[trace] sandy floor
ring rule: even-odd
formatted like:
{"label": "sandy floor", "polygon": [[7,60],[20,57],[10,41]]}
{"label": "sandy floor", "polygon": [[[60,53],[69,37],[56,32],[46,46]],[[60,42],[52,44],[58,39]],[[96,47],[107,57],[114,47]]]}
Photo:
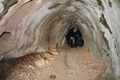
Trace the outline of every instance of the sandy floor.
{"label": "sandy floor", "polygon": [[[85,50],[85,48],[63,48],[65,49],[61,49],[61,54],[53,61],[52,62],[49,66],[46,66],[46,67],[42,69],[41,74],[41,79],[44,80],[98,80],[97,78],[101,73],[102,72],[104,71],[104,65],[100,62],[96,60],[93,58],[91,53]],[[54,79],[51,78],[53,77]]]}
{"label": "sandy floor", "polygon": [[101,73],[102,72],[104,71],[104,67],[102,63],[98,61],[93,58],[91,53],[89,52],[84,48],[67,48],[65,47],[61,49],[61,53],[55,60],[50,63],[52,64],[50,64],[38,69],[39,71],[40,72],[36,71],[38,72],[35,71],[38,76],[36,76],[37,78],[35,80],[62,80],[98,80],[97,78]]}
{"label": "sandy floor", "polygon": [[41,67],[26,68],[28,67],[20,68],[22,67],[16,68],[16,71],[13,67],[14,71],[14,74],[12,73],[8,75],[11,76],[6,79],[3,80],[100,80],[97,78],[104,70],[104,65],[100,62],[96,60],[92,57],[92,54],[83,47],[84,48],[70,48],[64,47],[60,49],[61,52],[57,58],[56,56],[56,59],[50,62],[51,63]]}

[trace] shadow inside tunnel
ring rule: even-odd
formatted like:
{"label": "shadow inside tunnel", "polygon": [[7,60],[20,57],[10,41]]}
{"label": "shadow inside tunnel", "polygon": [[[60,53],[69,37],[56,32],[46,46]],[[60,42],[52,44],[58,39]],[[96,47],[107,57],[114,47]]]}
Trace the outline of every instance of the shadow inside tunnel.
{"label": "shadow inside tunnel", "polygon": [[66,44],[71,47],[73,48],[82,47],[84,45],[84,41],[82,37],[82,33],[80,31],[78,27],[78,25],[73,25],[73,27],[69,29],[68,30],[66,37]]}

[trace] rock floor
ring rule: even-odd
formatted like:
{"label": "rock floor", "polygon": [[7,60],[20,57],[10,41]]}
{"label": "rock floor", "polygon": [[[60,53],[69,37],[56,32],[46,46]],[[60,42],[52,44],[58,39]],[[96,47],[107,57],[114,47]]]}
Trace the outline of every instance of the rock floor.
{"label": "rock floor", "polygon": [[50,64],[45,65],[41,67],[37,67],[27,68],[27,67],[23,69],[24,68],[15,71],[17,72],[13,74],[11,72],[11,77],[5,79],[8,80],[99,80],[98,78],[101,73],[104,72],[104,64],[98,61],[93,58],[91,53],[85,48],[84,47],[82,48],[74,48],[62,47],[60,50],[61,52],[57,58],[56,56],[56,59],[50,62]]}
{"label": "rock floor", "polygon": [[[63,48],[65,49],[61,49],[61,54],[52,62],[50,66],[52,67],[47,67],[44,69],[42,69],[43,74],[45,72],[47,73],[45,73],[46,75],[45,76],[41,75],[43,76],[43,80],[52,80],[54,79],[49,79],[50,74],[51,75],[55,75],[56,76],[55,80],[99,80],[98,77],[103,71],[104,73],[104,64],[102,64],[102,63],[98,61],[93,58],[91,53],[84,48],[65,48],[67,49]],[[46,76],[47,75],[49,76]]]}

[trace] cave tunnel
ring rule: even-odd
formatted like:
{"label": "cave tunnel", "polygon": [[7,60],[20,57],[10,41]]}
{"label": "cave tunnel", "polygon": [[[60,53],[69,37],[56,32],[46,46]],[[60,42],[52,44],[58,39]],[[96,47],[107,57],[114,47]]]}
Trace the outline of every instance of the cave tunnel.
{"label": "cave tunnel", "polygon": [[[3,80],[47,80],[51,79],[60,80],[120,80],[120,49],[119,51],[120,43],[120,39],[119,35],[120,29],[120,19],[119,21],[120,5],[119,7],[120,1],[118,0],[1,0],[0,3],[0,61],[1,59],[0,66],[0,79]],[[76,22],[78,30],[82,33],[83,45],[77,48],[73,48],[66,46],[67,41],[68,42],[67,38],[66,38],[70,30],[74,25]]]}

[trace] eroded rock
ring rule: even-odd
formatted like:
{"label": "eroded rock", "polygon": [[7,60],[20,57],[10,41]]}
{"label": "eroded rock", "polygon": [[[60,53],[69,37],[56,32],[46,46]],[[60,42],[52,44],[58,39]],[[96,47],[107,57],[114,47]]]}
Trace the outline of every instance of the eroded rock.
{"label": "eroded rock", "polygon": [[22,57],[16,58],[5,60],[3,60],[0,64],[0,69],[1,67],[0,72],[0,79],[3,80],[9,80],[7,79],[11,80],[15,80],[14,77],[10,77],[10,75],[15,76],[15,75],[19,75],[19,71],[21,71],[25,69],[35,69],[35,67],[39,67],[38,68],[46,65],[50,63],[50,61],[54,60],[57,56],[53,53],[59,54],[57,50],[55,49],[51,50],[50,49],[50,53],[49,51],[43,52],[38,52],[29,54]]}
{"label": "eroded rock", "polygon": [[[8,5],[5,1],[7,0],[2,0],[0,3],[0,11],[2,15],[1,17],[0,26],[0,33],[2,36],[2,33],[7,31],[11,33],[10,38],[3,41],[3,42],[1,40],[0,43],[3,43],[4,41],[8,40],[7,43],[2,44],[0,47],[2,50],[0,53],[1,56],[6,59],[10,58],[14,58],[22,56],[28,54],[32,52],[42,52],[48,50],[49,47],[56,47],[56,45],[61,46],[65,44],[65,40],[64,40],[67,33],[67,31],[71,23],[77,18],[76,22],[81,30],[85,42],[85,46],[91,51],[93,51],[93,54],[96,58],[105,62],[106,66],[107,69],[105,74],[112,75],[110,76],[115,77],[116,80],[119,80],[120,72],[120,61],[119,57],[120,53],[119,46],[120,48],[120,39],[119,35],[120,29],[119,30],[120,22],[119,17],[120,9],[120,5],[119,7],[120,2],[117,0],[106,0],[108,1],[102,0],[61,0],[63,1],[55,0],[26,0],[22,0],[16,1],[18,0],[12,0]],[[5,6],[6,3],[7,7],[6,8],[4,7],[3,9],[3,1]],[[8,48],[6,50],[6,44]],[[45,55],[49,57],[51,55]],[[49,59],[52,60],[52,58]]]}

